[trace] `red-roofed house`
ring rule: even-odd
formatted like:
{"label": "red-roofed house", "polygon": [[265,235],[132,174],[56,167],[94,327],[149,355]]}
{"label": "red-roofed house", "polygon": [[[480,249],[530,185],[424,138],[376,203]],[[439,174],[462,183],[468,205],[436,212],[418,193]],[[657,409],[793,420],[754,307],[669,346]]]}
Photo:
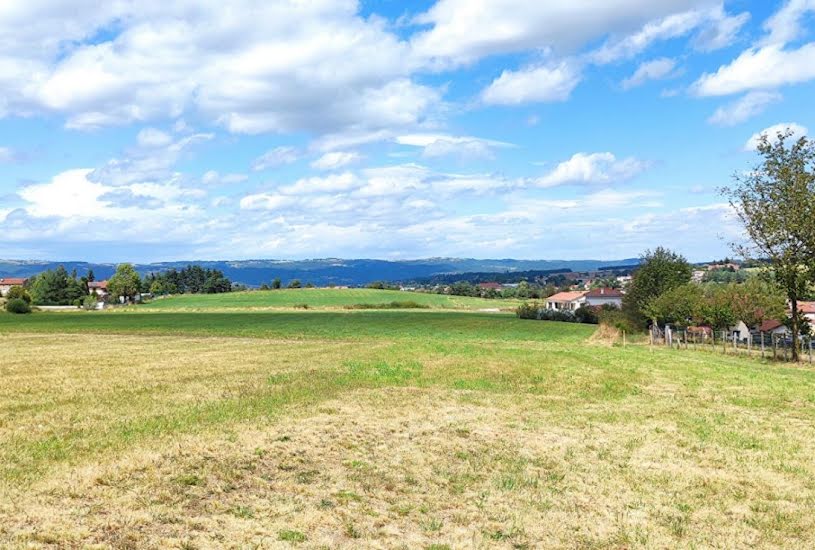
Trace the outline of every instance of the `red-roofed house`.
{"label": "red-roofed house", "polygon": [[764,320],[759,327],[759,331],[766,334],[779,334],[786,335],[791,334],[789,330],[782,322],[775,320]]}
{"label": "red-roofed house", "polygon": [[89,295],[96,295],[99,299],[105,298],[108,294],[108,281],[94,281],[88,282]]}
{"label": "red-roofed house", "polygon": [[799,308],[803,314],[809,321],[810,323],[815,324],[815,302],[799,302]]}
{"label": "red-roofed house", "polygon": [[589,291],[585,296],[587,305],[599,307],[608,304],[612,305],[619,308],[622,306],[622,302],[623,294],[620,290],[611,288],[596,288]]}
{"label": "red-roofed house", "polygon": [[6,296],[11,288],[14,286],[23,286],[27,280],[26,278],[14,278],[11,277],[7,278],[0,278],[0,296]]}
{"label": "red-roofed house", "polygon": [[549,297],[546,299],[547,309],[561,311],[574,311],[586,303],[586,291],[571,291],[569,292],[561,292]]}

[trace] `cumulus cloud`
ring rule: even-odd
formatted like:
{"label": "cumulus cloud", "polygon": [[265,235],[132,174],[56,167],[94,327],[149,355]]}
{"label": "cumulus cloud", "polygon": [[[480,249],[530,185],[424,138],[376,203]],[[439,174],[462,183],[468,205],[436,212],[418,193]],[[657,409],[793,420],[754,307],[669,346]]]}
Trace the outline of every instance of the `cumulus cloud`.
{"label": "cumulus cloud", "polygon": [[516,71],[506,70],[497,78],[482,92],[481,96],[484,103],[498,105],[516,105],[529,102],[555,102],[567,100],[582,78],[581,69],[575,61],[564,61],[558,64],[549,66],[532,66]]}
{"label": "cumulus cloud", "polygon": [[715,96],[728,95],[756,89],[777,88],[784,85],[800,83],[815,79],[815,63],[811,63],[815,56],[815,43],[808,43],[796,49],[785,49],[783,45],[775,44],[746,50],[728,65],[723,65],[714,73],[706,73],[697,80],[693,88],[698,96]]}
{"label": "cumulus cloud", "polygon": [[439,99],[438,91],[410,80],[415,67],[409,45],[388,29],[384,19],[361,17],[355,0],[322,0],[307,2],[237,0],[226,5],[222,2],[182,0],[170,3],[153,0],[110,2],[103,7],[87,0],[78,0],[68,10],[62,1],[48,0],[19,5],[0,13],[0,90],[0,105],[18,114],[42,110],[65,114],[67,127],[80,129],[178,117],[190,110],[236,133],[289,132],[303,131],[317,134],[360,129],[375,131],[396,124],[415,125]]}
{"label": "cumulus cloud", "polygon": [[757,150],[761,137],[766,135],[770,142],[777,141],[777,137],[780,133],[784,133],[789,130],[792,134],[792,139],[797,139],[808,135],[808,129],[800,124],[794,123],[780,123],[764,129],[752,135],[744,145],[744,151],[753,151]]}
{"label": "cumulus cloud", "polygon": [[634,158],[619,159],[613,154],[609,152],[595,153],[581,153],[575,154],[569,159],[560,163],[549,173],[539,178],[535,182],[538,186],[543,188],[572,184],[610,184],[628,180],[643,172],[648,166],[647,162]]}
{"label": "cumulus cloud", "polygon": [[639,86],[650,80],[660,80],[668,78],[675,74],[676,64],[675,60],[668,58],[659,58],[650,61],[641,63],[635,72],[629,77],[622,81],[622,88],[626,90]]}
{"label": "cumulus cloud", "polygon": [[783,98],[779,92],[754,91],[747,94],[741,98],[717,109],[708,120],[709,123],[720,126],[733,126],[741,123],[763,112],[768,105],[779,101]]}

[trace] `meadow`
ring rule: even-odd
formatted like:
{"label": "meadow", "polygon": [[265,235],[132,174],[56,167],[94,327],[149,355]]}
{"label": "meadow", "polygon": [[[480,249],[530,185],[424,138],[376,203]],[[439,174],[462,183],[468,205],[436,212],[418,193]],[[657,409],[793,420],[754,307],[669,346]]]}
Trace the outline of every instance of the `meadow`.
{"label": "meadow", "polygon": [[814,547],[815,538],[815,370],[711,353],[613,345],[585,325],[520,320],[511,315],[434,309],[401,311],[343,310],[182,311],[138,307],[123,311],[0,315],[0,547],[203,548],[519,548]]}
{"label": "meadow", "polygon": [[324,309],[332,308],[341,309],[362,305],[387,307],[392,302],[413,302],[417,305],[430,308],[453,309],[513,309],[520,303],[516,300],[489,299],[392,290],[358,289],[303,288],[301,289],[282,289],[266,291],[250,291],[211,295],[200,295],[190,294],[158,299],[146,306],[151,309],[240,309],[301,308],[305,307]]}

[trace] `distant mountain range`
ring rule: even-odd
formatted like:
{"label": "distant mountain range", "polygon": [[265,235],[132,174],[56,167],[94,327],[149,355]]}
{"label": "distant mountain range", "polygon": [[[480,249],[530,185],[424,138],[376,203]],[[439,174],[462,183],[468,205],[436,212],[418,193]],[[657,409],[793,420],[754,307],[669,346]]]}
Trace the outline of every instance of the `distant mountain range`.
{"label": "distant mountain range", "polygon": [[[369,259],[331,259],[285,260],[199,261],[179,261],[134,265],[142,275],[194,264],[220,270],[232,281],[250,286],[258,286],[279,276],[285,283],[293,279],[300,279],[304,284],[310,282],[318,286],[337,285],[362,285],[374,281],[413,282],[438,275],[475,272],[498,273],[557,270],[588,271],[604,267],[628,266],[639,263],[637,259],[623,259],[618,261],[596,260],[540,260],[433,258],[416,260],[392,261]],[[114,273],[116,265],[105,263],[0,260],[0,277],[27,277],[62,264],[69,272],[75,269],[80,276],[92,269],[97,280],[106,279]]]}

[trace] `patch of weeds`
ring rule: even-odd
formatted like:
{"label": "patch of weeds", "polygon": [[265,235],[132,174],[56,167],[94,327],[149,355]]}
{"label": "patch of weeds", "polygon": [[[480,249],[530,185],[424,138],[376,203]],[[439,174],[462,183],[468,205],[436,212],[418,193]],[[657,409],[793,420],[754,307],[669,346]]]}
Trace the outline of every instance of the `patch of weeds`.
{"label": "patch of weeds", "polygon": [[176,477],[175,481],[181,485],[186,486],[200,486],[204,484],[204,480],[198,475],[193,473],[188,473],[186,474],[182,474]]}
{"label": "patch of weeds", "polygon": [[308,539],[305,534],[299,531],[293,530],[283,530],[278,532],[278,540],[287,542],[296,543],[304,542]]}
{"label": "patch of weeds", "polygon": [[296,481],[301,484],[311,484],[315,482],[319,474],[319,470],[307,470],[298,472],[295,477]]}
{"label": "patch of weeds", "polygon": [[278,373],[276,374],[272,374],[267,377],[267,383],[270,385],[281,385],[289,383],[293,380],[289,373]]}
{"label": "patch of weeds", "polygon": [[352,381],[370,382],[374,382],[386,384],[401,384],[417,378],[421,375],[423,367],[418,361],[396,361],[392,362],[382,361],[371,362],[349,361],[345,363],[349,370],[348,375]]}
{"label": "patch of weeds", "polygon": [[265,449],[260,448],[256,448],[254,451],[255,456],[262,458],[266,456],[267,452]]}
{"label": "patch of weeds", "polygon": [[281,442],[287,442],[291,441],[291,440],[290,436],[286,435],[282,435],[276,439],[276,441]]}
{"label": "patch of weeds", "polygon": [[410,514],[413,509],[413,506],[409,504],[396,504],[391,509],[400,516],[404,517]]}
{"label": "patch of weeds", "polygon": [[420,523],[423,531],[430,533],[437,532],[441,530],[443,526],[443,521],[436,518],[431,518]]}
{"label": "patch of weeds", "polygon": [[446,544],[432,544],[425,547],[425,550],[451,550],[450,546]]}
{"label": "patch of weeds", "polygon": [[458,428],[455,430],[455,434],[460,437],[464,438],[468,438],[471,434],[470,430],[466,428]]}
{"label": "patch of weeds", "polygon": [[334,495],[341,504],[345,504],[349,502],[359,502],[363,499],[361,496],[351,491],[345,490],[341,490]]}
{"label": "patch of weeds", "polygon": [[344,528],[344,532],[346,536],[352,539],[357,539],[361,538],[362,534],[356,526],[351,522],[346,523]]}
{"label": "patch of weeds", "polygon": [[246,519],[250,519],[254,518],[254,512],[251,507],[245,506],[237,506],[231,510],[232,515],[239,518]]}
{"label": "patch of weeds", "polygon": [[329,499],[322,498],[318,506],[321,509],[330,509],[334,507],[335,503]]}

